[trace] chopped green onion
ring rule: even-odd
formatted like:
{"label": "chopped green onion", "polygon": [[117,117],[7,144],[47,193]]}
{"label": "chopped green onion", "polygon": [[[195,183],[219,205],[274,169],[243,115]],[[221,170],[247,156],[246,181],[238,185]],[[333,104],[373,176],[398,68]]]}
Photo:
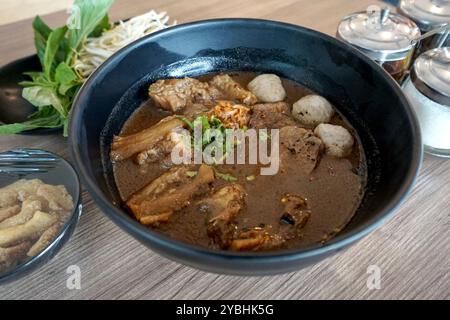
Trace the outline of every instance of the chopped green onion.
{"label": "chopped green onion", "polygon": [[175,117],[184,122],[189,126],[191,130],[194,130],[194,126],[193,123],[186,118],[178,115],[175,116]]}
{"label": "chopped green onion", "polygon": [[186,175],[191,178],[196,176],[198,173],[197,171],[188,171],[187,170]]}
{"label": "chopped green onion", "polygon": [[215,171],[215,175],[220,178],[228,182],[238,181],[237,180],[237,178],[231,175],[226,173],[222,173],[217,170],[213,170]]}

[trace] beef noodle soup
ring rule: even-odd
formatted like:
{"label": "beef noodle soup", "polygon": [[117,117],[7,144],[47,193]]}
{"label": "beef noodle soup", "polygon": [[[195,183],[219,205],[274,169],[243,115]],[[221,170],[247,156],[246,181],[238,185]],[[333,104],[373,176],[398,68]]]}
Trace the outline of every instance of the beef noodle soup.
{"label": "beef noodle soup", "polygon": [[[115,182],[125,208],[141,223],[151,229],[187,243],[215,249],[241,251],[261,251],[300,248],[325,242],[338,233],[350,220],[359,206],[364,193],[367,174],[363,150],[356,132],[327,100],[296,83],[270,74],[259,75],[247,71],[225,74],[209,74],[198,78],[162,79],[149,86],[149,100],[134,112],[112,143],[110,152]],[[277,143],[278,170],[274,174],[264,175],[261,169],[269,165],[259,160],[255,163],[228,163],[230,146],[236,148],[244,141],[244,151],[250,152],[248,140],[226,144],[221,160],[210,163],[178,163],[173,159],[174,149],[178,148],[191,155],[208,147],[208,143],[218,143],[218,139],[205,132],[205,126],[225,133],[232,129],[247,132],[253,130],[259,134],[258,142],[264,141],[269,145]],[[200,143],[195,142],[194,132],[200,123]],[[270,156],[274,155],[276,149],[270,149]]]}

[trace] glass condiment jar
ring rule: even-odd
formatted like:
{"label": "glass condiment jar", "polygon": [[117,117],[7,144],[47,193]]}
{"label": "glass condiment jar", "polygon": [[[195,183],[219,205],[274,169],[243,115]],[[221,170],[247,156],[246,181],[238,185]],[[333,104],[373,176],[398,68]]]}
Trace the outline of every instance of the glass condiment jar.
{"label": "glass condiment jar", "polygon": [[424,53],[417,58],[411,71],[410,77],[403,83],[403,89],[417,115],[420,123],[425,151],[438,156],[446,157],[450,157],[450,47],[445,47],[430,50]]}
{"label": "glass condiment jar", "polygon": [[403,80],[410,66],[415,47],[411,42],[422,34],[416,24],[408,18],[396,13],[391,13],[388,9],[378,10],[370,7],[366,12],[359,12],[351,14],[343,18],[338,26],[337,35],[338,38],[354,46],[377,62],[395,79],[399,82]]}
{"label": "glass condiment jar", "polygon": [[[408,17],[415,22],[423,33],[431,32],[431,30],[441,28],[442,26],[450,24],[450,0],[401,0],[398,6],[398,12]],[[418,56],[422,53],[431,49],[446,46],[450,46],[450,40],[449,29],[439,32],[432,36],[422,40],[419,44],[416,50],[416,56]]]}

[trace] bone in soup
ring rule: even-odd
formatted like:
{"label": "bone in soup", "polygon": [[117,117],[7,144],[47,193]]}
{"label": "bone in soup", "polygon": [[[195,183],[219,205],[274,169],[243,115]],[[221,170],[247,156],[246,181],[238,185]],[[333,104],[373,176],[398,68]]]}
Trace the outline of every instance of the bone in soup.
{"label": "bone in soup", "polygon": [[[110,154],[115,182],[126,209],[141,223],[151,229],[187,243],[215,249],[239,251],[262,251],[301,248],[325,242],[341,231],[356,212],[363,197],[367,175],[363,149],[356,132],[329,101],[294,82],[269,74],[260,75],[249,72],[236,72],[227,74],[210,74],[198,78],[162,79],[150,85],[148,101],[135,111],[112,142]],[[205,148],[204,142],[218,142],[202,131],[201,144],[186,143],[186,132],[191,134],[199,123],[223,132],[230,129],[255,130],[261,139],[263,129],[267,129],[269,145],[273,142],[270,133],[272,129],[277,129],[279,167],[276,174],[262,176],[260,168],[268,166],[259,162],[252,164],[228,164],[219,162],[207,164],[174,164],[173,149],[181,146],[194,154],[196,148]],[[225,150],[224,163],[230,154]],[[248,140],[245,148],[249,153]]]}

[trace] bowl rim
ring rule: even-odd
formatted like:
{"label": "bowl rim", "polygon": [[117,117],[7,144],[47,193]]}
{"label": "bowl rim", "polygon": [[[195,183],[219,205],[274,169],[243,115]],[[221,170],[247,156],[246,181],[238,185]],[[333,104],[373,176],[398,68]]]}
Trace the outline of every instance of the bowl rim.
{"label": "bowl rim", "polygon": [[72,226],[77,224],[82,212],[82,192],[80,179],[74,166],[68,161],[59,155],[49,151],[45,151],[55,156],[66,165],[68,170],[72,171],[74,175],[76,184],[75,188],[77,192],[77,199],[73,198],[74,207],[69,218],[54,239],[40,252],[36,255],[28,259],[3,273],[0,273],[0,285],[26,276],[28,272],[32,272],[36,266],[38,268],[42,267],[62,249],[62,246],[55,252],[51,256],[49,260],[45,261],[49,254],[60,242],[65,236],[68,231]]}
{"label": "bowl rim", "polygon": [[[235,260],[264,264],[276,261],[295,261],[315,257],[341,249],[362,238],[383,224],[386,220],[390,219],[411,190],[418,175],[423,157],[423,149],[418,121],[406,97],[398,84],[382,67],[358,50],[340,40],[326,34],[301,26],[278,21],[248,18],[222,18],[196,21],[175,26],[150,34],[131,43],[114,54],[99,67],[95,71],[83,85],[75,98],[71,111],[69,127],[69,149],[76,168],[80,175],[82,181],[92,197],[106,215],[116,224],[137,239],[145,239],[161,247],[168,247],[173,252],[200,258],[204,257],[218,261]],[[129,53],[137,46],[149,41],[157,41],[160,36],[168,36],[172,33],[185,32],[195,28],[216,25],[262,24],[277,28],[282,28],[295,31],[299,31],[325,39],[334,45],[352,53],[377,70],[384,79],[396,93],[405,107],[405,111],[413,131],[412,151],[413,155],[408,171],[399,188],[382,210],[374,217],[349,233],[338,235],[323,245],[310,246],[302,249],[293,249],[270,252],[233,252],[222,250],[216,250],[193,245],[179,241],[145,227],[109,201],[88,173],[82,162],[80,145],[77,133],[81,123],[80,110],[80,101],[85,98],[85,90],[94,83],[98,75],[111,65],[116,59]]]}

